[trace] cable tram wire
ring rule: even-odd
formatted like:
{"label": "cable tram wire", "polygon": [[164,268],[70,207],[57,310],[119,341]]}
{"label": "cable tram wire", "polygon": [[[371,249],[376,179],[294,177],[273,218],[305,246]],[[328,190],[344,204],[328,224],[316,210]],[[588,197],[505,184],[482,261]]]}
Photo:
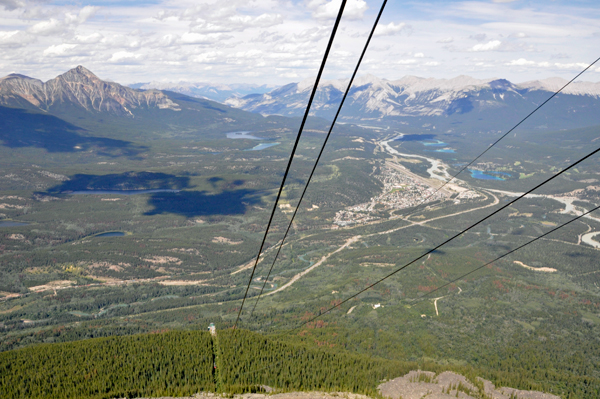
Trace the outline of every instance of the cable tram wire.
{"label": "cable tram wire", "polygon": [[[523,118],[514,126],[494,142],[487,147],[487,148],[471,161],[460,169],[456,174],[452,175],[450,179],[445,182],[431,194],[428,196],[415,207],[418,208],[453,180],[466,169],[479,159],[493,147],[524,122],[547,103],[551,100],[580,76],[598,62],[600,59],[599,57],[559,89],[527,115]],[[404,217],[407,217],[415,213],[418,209],[415,209]]]}
{"label": "cable tram wire", "polygon": [[556,174],[545,180],[531,189],[512,200],[505,205],[481,219],[455,235],[406,264],[373,283],[342,301],[338,304],[334,305],[318,315],[302,323],[291,331],[297,329],[307,324],[326,314],[345,303],[399,272],[409,266],[421,259],[427,255],[432,253],[444,245],[453,240],[503,210],[534,191],[577,165],[600,151],[600,148],[597,149],[591,152],[574,163],[573,163]]}
{"label": "cable tram wire", "polygon": [[[472,270],[449,282],[431,291],[414,300],[422,299],[447,286],[452,284],[477,271],[499,260],[548,235],[562,228],[571,223],[576,221],[593,212],[600,209],[600,205],[594,208],[585,212],[570,220],[535,238],[504,254],[487,263]],[[285,361],[282,359],[277,362],[252,372],[256,373],[279,365]],[[273,337],[274,338],[281,337],[301,327],[301,326],[288,331]],[[243,376],[251,373],[251,372],[242,373]],[[292,360],[289,358],[285,360]]]}
{"label": "cable tram wire", "polygon": [[347,0],[342,0],[339,11],[330,36],[329,41],[320,66],[313,89],[302,120],[291,154],[275,201],[260,248],[258,252],[244,296],[233,328],[236,329],[244,306],[253,277],[269,231],[277,206],[279,200],[296,151],[305,124],[314,98],[330,51],[340,22],[342,17]]}
{"label": "cable tram wire", "polygon": [[320,151],[316,159],[311,172],[306,182],[302,193],[279,246],[274,259],[252,310],[250,314],[251,316],[256,308],[276,262],[281,249],[288,235],[290,229],[301,204],[305,194],[323,153],[326,145],[334,127],[355,78],[357,74],[363,59],[385,7],[388,0],[384,0],[367,40],[358,61],[339,106],[328,132],[325,138]]}
{"label": "cable tram wire", "polygon": [[592,209],[566,222],[561,225],[556,227],[549,231],[506,253],[483,265],[478,267],[447,283],[423,295],[418,299],[422,299],[447,286],[452,284],[457,281],[505,257],[542,238],[567,225],[599,209],[600,209],[600,206],[597,206]]}

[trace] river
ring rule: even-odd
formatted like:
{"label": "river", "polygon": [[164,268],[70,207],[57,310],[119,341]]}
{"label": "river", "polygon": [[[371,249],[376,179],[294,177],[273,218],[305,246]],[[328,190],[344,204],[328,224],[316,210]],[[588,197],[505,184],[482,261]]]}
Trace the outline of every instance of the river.
{"label": "river", "polygon": [[447,166],[442,161],[435,159],[419,155],[401,153],[396,150],[389,145],[389,142],[399,140],[405,135],[401,133],[399,135],[387,140],[382,141],[379,143],[388,153],[405,157],[419,158],[427,160],[431,165],[431,167],[427,169],[427,171],[431,178],[439,180],[445,183],[448,180],[452,178],[447,171]]}
{"label": "river", "polygon": [[596,248],[600,249],[600,242],[593,240],[593,237],[600,234],[600,232],[589,232],[591,233],[587,233],[582,236],[582,241],[587,244]]}

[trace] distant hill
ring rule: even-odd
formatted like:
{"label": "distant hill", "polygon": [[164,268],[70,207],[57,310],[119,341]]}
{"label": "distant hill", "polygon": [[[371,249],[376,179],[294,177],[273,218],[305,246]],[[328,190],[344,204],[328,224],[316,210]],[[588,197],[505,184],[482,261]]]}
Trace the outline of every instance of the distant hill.
{"label": "distant hill", "polygon": [[[564,79],[556,78],[514,84],[504,79],[477,79],[463,75],[452,79],[438,79],[407,76],[399,80],[391,81],[368,75],[356,78],[342,113],[342,121],[355,123],[410,124],[420,127],[425,123],[448,125],[452,123],[469,124],[480,128],[492,121],[501,120],[517,115],[524,116],[566,83]],[[541,127],[545,124],[553,125],[547,127],[575,127],[588,126],[600,123],[597,111],[600,101],[600,83],[584,82],[574,82],[544,108],[545,114],[538,117],[535,127]],[[269,115],[298,116],[303,112],[315,79],[308,79],[299,83],[292,83],[263,94],[256,93],[239,98],[235,97],[230,98],[224,103],[244,110]],[[347,80],[332,80],[321,82],[312,109],[314,115],[326,118],[332,118],[346,88]]]}
{"label": "distant hill", "polygon": [[269,92],[277,87],[265,84],[261,85],[249,84],[218,84],[203,82],[155,82],[139,83],[129,85],[130,88],[145,90],[165,90],[180,93],[188,96],[207,99],[220,102],[224,102],[229,98],[236,98],[245,96],[251,94],[261,94]]}

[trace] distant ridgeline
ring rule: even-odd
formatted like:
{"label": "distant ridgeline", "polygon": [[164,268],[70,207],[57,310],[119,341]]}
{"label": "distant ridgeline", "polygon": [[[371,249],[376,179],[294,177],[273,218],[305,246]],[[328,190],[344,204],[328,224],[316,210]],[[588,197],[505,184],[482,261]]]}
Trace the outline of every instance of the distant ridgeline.
{"label": "distant ridgeline", "polygon": [[[234,393],[255,392],[261,389],[259,385],[267,385],[281,391],[347,391],[378,396],[376,389],[382,380],[388,380],[418,369],[439,372],[453,370],[463,374],[476,385],[483,385],[476,377],[483,373],[470,367],[456,366],[443,366],[432,363],[394,361],[370,356],[353,354],[341,349],[322,349],[275,339],[251,332],[226,330],[213,337],[207,332],[175,331],[164,333],[92,339],[83,341],[55,344],[44,344],[22,349],[0,353],[0,391],[2,398],[93,398],[182,396],[204,391]],[[540,384],[524,380],[522,374],[507,372],[497,373],[490,371],[482,374],[500,383],[511,383],[526,389],[539,388]],[[568,397],[590,397],[584,394]]]}

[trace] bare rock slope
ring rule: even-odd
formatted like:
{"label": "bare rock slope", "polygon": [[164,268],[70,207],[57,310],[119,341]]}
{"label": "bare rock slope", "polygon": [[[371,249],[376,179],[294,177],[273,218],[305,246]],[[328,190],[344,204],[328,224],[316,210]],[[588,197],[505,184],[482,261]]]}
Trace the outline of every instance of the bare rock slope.
{"label": "bare rock slope", "polygon": [[[443,372],[436,377],[434,372],[418,371],[412,371],[406,375],[381,384],[378,388],[382,395],[394,399],[419,399],[423,398],[432,399],[447,399],[459,397],[464,399],[477,398],[481,397],[479,389],[463,376],[452,372]],[[503,387],[497,388],[489,381],[480,379],[484,387],[484,394],[491,399],[510,399],[514,398],[525,399],[559,399],[558,396],[536,391],[525,391],[512,388]]]}
{"label": "bare rock slope", "polygon": [[12,74],[0,79],[0,105],[11,107],[36,108],[47,112],[60,107],[77,107],[89,111],[106,112],[126,116],[133,116],[136,109],[150,108],[167,109],[179,111],[179,107],[161,91],[155,90],[142,91],[129,88],[113,82],[104,81],[82,66],[79,66],[46,82],[17,74]]}
{"label": "bare rock slope", "polygon": [[[412,371],[406,375],[381,384],[378,388],[382,396],[394,399],[449,399],[453,398],[470,399],[486,398],[493,399],[560,399],[560,397],[553,395],[536,391],[527,391],[504,387],[496,388],[490,381],[479,379],[485,389],[482,396],[477,387],[463,376],[452,372],[444,372],[436,376],[434,372],[420,371]],[[235,395],[233,399],[370,399],[368,396],[350,393],[334,392],[293,392],[291,393],[267,394],[251,394]],[[223,397],[210,393],[200,393],[190,397],[180,399],[218,399]],[[173,399],[171,398],[159,398],[163,399]]]}

